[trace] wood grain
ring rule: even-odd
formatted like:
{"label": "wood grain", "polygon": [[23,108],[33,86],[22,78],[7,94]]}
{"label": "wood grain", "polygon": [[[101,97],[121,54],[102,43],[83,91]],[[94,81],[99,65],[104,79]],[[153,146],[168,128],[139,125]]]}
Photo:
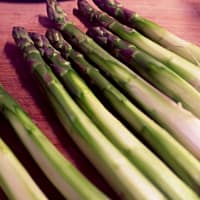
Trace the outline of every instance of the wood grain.
{"label": "wood grain", "polygon": [[[46,99],[42,97],[40,92],[38,92],[37,87],[34,87],[34,82],[29,74],[25,69],[25,65],[22,59],[19,51],[16,47],[11,36],[11,31],[13,26],[23,26],[29,31],[34,31],[42,33],[45,33],[46,27],[51,25],[51,24],[46,17],[46,12],[45,3],[10,3],[2,1],[0,3],[0,83],[15,97],[52,142],[63,154],[68,159],[78,168],[91,180],[100,188],[114,199],[118,199],[103,179],[78,149],[69,137],[53,114],[50,106],[46,103]],[[199,24],[200,12],[200,5],[199,0],[121,0],[122,4],[153,20],[173,32],[184,38],[197,44],[200,44],[200,28]],[[43,175],[22,145],[19,141],[14,132],[6,121],[0,115],[0,135],[11,147],[17,156],[22,162],[45,193],[48,194],[49,199],[60,200],[64,199],[59,194]],[[68,14],[70,19],[76,23],[84,32],[87,28],[72,14],[72,10],[76,7],[76,1],[62,1],[61,4]],[[0,199],[5,200],[6,198],[1,191],[0,195]]]}

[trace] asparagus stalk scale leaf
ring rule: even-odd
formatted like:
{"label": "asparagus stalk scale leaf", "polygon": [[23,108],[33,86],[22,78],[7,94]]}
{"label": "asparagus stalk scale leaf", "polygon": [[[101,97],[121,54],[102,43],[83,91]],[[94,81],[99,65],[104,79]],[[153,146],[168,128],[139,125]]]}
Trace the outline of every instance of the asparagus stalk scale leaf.
{"label": "asparagus stalk scale leaf", "polygon": [[138,73],[152,84],[170,97],[177,102],[180,102],[185,108],[189,110],[198,117],[200,118],[200,93],[188,83],[165,65],[159,62],[152,57],[145,53],[141,51],[133,45],[128,43],[129,42],[124,41],[104,28],[102,27],[95,27],[88,30],[88,34],[98,43],[104,48],[108,50],[114,56],[120,59]]}
{"label": "asparagus stalk scale leaf", "polygon": [[[40,52],[52,67],[57,75],[63,82],[67,89],[72,93],[75,98],[76,102],[81,106],[88,115],[95,123],[99,128],[113,144],[122,151],[124,155],[146,175],[150,180],[168,196],[175,199],[180,199],[186,196],[182,191],[187,191],[188,189],[186,185],[181,181],[154,155],[117,120],[101,103],[74,70],[71,66],[69,62],[62,58],[61,54],[55,49],[51,45],[47,39],[47,38],[36,33],[31,33],[30,35],[36,46],[40,51]],[[169,177],[172,181],[168,182]],[[137,148],[137,151],[134,150]],[[52,30],[53,32],[56,30]]]}
{"label": "asparagus stalk scale leaf", "polygon": [[26,170],[15,156],[8,146],[4,143],[4,142],[0,137],[0,185],[9,199],[12,200],[25,200],[29,199],[30,200],[47,200],[47,198],[39,188]]}
{"label": "asparagus stalk scale leaf", "polygon": [[163,63],[175,72],[192,85],[200,92],[200,71],[199,67],[193,64],[185,59],[170,51],[164,48],[156,43],[145,37],[134,29],[132,29],[122,24],[113,18],[106,14],[94,9],[86,0],[78,0],[78,6],[80,15],[81,14],[91,22],[95,22],[103,26],[123,39],[133,44],[140,49],[145,52],[152,56],[158,60]]}
{"label": "asparagus stalk scale leaf", "polygon": [[[100,131],[77,105],[65,90],[64,88],[41,57],[39,51],[34,46],[32,41],[24,29],[19,28],[16,30],[18,38],[16,41],[19,47],[25,55],[25,58],[32,68],[33,75],[34,73],[39,82],[43,87],[44,91],[53,107],[59,119],[72,138],[83,152],[101,173],[115,190],[118,194],[123,196],[124,199],[166,199],[166,197],[155,187],[148,180],[137,168],[128,161],[113,144],[108,141]],[[96,194],[82,197],[81,199],[101,199],[106,198],[96,191]],[[82,188],[80,192],[92,194],[95,190],[89,187],[86,189]],[[191,194],[192,198],[196,198],[195,194]]]}
{"label": "asparagus stalk scale leaf", "polygon": [[123,23],[133,28],[135,28],[148,37],[166,48],[176,53],[182,57],[190,61],[196,65],[200,66],[200,48],[197,46],[189,42],[184,40],[155,23],[145,18],[137,13],[122,6],[118,1],[114,0],[93,0],[97,6],[110,15],[114,17]]}
{"label": "asparagus stalk scale leaf", "polygon": [[57,25],[57,26],[69,41],[78,48],[91,60],[109,76],[133,99],[138,102],[143,109],[155,120],[168,130],[171,133],[189,150],[200,160],[200,137],[199,133],[200,127],[200,120],[186,110],[182,108],[150,85],[126,66],[113,57],[107,52],[98,45],[89,37],[81,31],[67,19],[66,14],[62,10],[56,3],[55,1],[48,1],[47,5],[47,9],[50,20],[51,18]]}

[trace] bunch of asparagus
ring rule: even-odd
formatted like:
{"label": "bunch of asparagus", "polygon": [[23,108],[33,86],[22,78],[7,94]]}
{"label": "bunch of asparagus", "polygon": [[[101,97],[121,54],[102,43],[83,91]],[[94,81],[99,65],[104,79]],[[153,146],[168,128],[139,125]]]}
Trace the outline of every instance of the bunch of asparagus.
{"label": "bunch of asparagus", "polygon": [[[57,75],[63,82],[63,83],[79,105],[102,132],[116,147],[120,149],[123,154],[148,177],[154,183],[165,193],[167,193],[174,197],[175,195],[180,196],[178,189],[178,185],[181,189],[185,187],[169,169],[154,155],[141,143],[105,108],[74,70],[73,70],[71,65],[67,61],[63,59],[61,55],[57,50],[53,48],[46,38],[36,33],[32,33],[31,37],[35,43],[40,52],[49,63]],[[64,49],[67,50],[66,55],[68,54],[75,62],[81,62],[83,67],[89,65],[82,55],[78,52],[74,51],[70,45],[66,43],[60,34],[55,30],[47,30],[47,36],[49,37],[51,42],[55,44],[57,42],[57,47],[65,45]],[[175,192],[173,185],[177,185],[176,191]],[[171,183],[166,180],[170,177]],[[59,40],[55,40],[55,38],[59,38]],[[64,44],[61,44],[63,40]],[[154,165],[151,164],[153,161]]]}
{"label": "bunch of asparagus", "polygon": [[[121,87],[125,93],[126,93],[134,100],[153,118],[176,137],[187,148],[198,158],[200,159],[200,137],[199,133],[200,125],[200,120],[191,113],[186,110],[173,102],[163,94],[160,93],[143,79],[124,65],[95,43],[91,38],[87,36],[82,32],[65,17],[65,13],[53,2],[48,4],[48,13],[51,19],[55,21],[60,30],[64,35],[72,44],[78,48],[103,71]],[[170,116],[173,115],[173,118]],[[92,9],[88,9],[89,11]]]}
{"label": "bunch of asparagus", "polygon": [[[91,183],[67,160],[61,154],[54,146],[45,136],[41,131],[32,121],[19,104],[0,86],[0,108],[1,112],[10,123],[16,132],[19,138],[30,153],[35,161],[50,181],[51,181],[64,197],[71,199],[91,199],[94,195],[98,199],[110,199],[103,194]],[[9,168],[3,171],[4,161],[3,163],[4,157],[1,160],[1,180],[0,178],[1,185],[8,195],[12,200],[31,199],[48,199],[41,195],[39,191],[37,191],[34,185],[28,179],[27,175],[24,175],[23,169],[20,169],[16,164],[16,175],[17,182],[13,182],[12,176],[10,179],[8,177],[13,174],[14,176],[15,170],[7,177],[5,171],[9,172]],[[18,28],[14,28],[14,33],[17,40],[20,41],[19,35],[17,33]],[[16,162],[14,158],[10,157],[10,162],[12,163],[8,165],[12,168],[13,162]],[[30,62],[32,61],[35,65],[39,64],[37,60],[32,59]],[[28,49],[33,53],[32,56],[34,56],[34,50],[27,46],[27,50]],[[5,155],[11,155],[9,154],[4,154],[5,150],[1,148],[2,152],[2,157]],[[5,182],[4,180],[4,176],[8,178]],[[17,177],[21,178],[18,181]],[[45,77],[48,79],[48,75]],[[21,184],[20,181],[24,181]],[[29,199],[27,196],[29,193]],[[24,195],[23,198],[20,196]]]}
{"label": "bunch of asparagus", "polygon": [[168,31],[164,28],[153,22],[145,18],[137,13],[126,8],[121,4],[115,0],[93,0],[97,6],[103,10],[123,23],[133,28],[136,28],[137,30],[156,42],[168,49],[174,52],[184,58],[190,61],[196,65],[200,65],[200,48],[197,46],[187,41],[186,41],[179,37]]}
{"label": "bunch of asparagus", "polygon": [[[184,200],[198,200],[200,183],[200,108],[200,70],[196,65],[199,61],[199,51],[198,47],[180,39],[152,22],[125,8],[113,0],[93,0],[107,14],[95,9],[85,0],[78,0],[78,12],[89,21],[102,26],[89,28],[87,36],[70,21],[65,13],[55,0],[47,0],[47,10],[48,16],[54,23],[56,29],[47,29],[46,36],[35,33],[29,33],[22,27],[13,27],[13,37],[43,92],[46,96],[55,114],[67,132],[80,149],[107,181],[114,190],[120,199],[157,200],[165,199]],[[21,106],[0,86],[0,111],[8,120],[25,146],[44,173],[66,199],[109,199],[109,197],[98,189],[68,161],[64,158],[31,120]],[[0,139],[0,154],[2,158],[0,170],[0,184],[10,199],[47,199],[9,150],[7,146]],[[17,178],[19,191],[14,188],[8,174],[3,173],[6,164]],[[146,36],[126,26],[125,24],[137,29]],[[173,48],[173,44],[183,46],[179,49]],[[109,14],[119,19],[122,23],[109,16]],[[164,46],[162,47],[149,39],[154,40]],[[5,159],[8,151],[11,159]],[[191,58],[188,51],[194,52]],[[164,47],[168,48],[178,54],[171,52]],[[124,121],[130,128],[125,127]],[[20,167],[13,168],[14,164]],[[113,115],[117,113],[118,118]],[[163,39],[158,41],[158,37]],[[100,99],[104,99],[102,104]]]}
{"label": "bunch of asparagus", "polygon": [[134,29],[128,27],[106,14],[93,8],[86,0],[78,0],[78,6],[79,10],[77,11],[81,14],[91,22],[96,23],[108,29],[112,32],[119,36],[123,39],[133,44],[140,49],[158,60],[166,65],[187,81],[192,85],[200,92],[200,71],[198,66],[192,63],[172,52],[166,49],[144,36]]}

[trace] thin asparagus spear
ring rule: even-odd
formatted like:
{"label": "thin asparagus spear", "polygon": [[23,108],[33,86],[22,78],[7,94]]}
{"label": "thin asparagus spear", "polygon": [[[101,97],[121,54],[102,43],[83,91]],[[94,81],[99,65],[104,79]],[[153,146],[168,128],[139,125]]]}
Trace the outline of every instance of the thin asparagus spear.
{"label": "thin asparagus spear", "polygon": [[[25,30],[21,28],[17,28],[16,33],[18,38],[16,41],[19,47],[24,54],[27,61],[29,63],[33,73],[44,90],[59,119],[74,141],[88,158],[107,180],[116,192],[116,193],[120,195],[125,199],[139,199],[144,200],[148,199],[157,200],[166,199],[166,197],[155,187],[148,180],[137,168],[128,161],[113,144],[108,141],[100,131],[77,105],[65,90],[62,85],[42,58],[39,51],[35,48],[32,41]],[[96,195],[85,198],[86,199],[97,199]],[[196,198],[195,194],[191,194],[191,198]]]}
{"label": "thin asparagus spear", "polygon": [[93,0],[97,6],[110,15],[114,17],[123,23],[133,28],[135,28],[154,41],[158,43],[168,49],[176,53],[186,59],[190,61],[196,65],[200,65],[200,48],[197,46],[185,40],[184,40],[155,23],[154,22],[147,19],[135,12],[124,7],[118,2],[115,0]]}
{"label": "thin asparagus spear", "polygon": [[78,48],[91,60],[109,76],[133,99],[153,118],[170,132],[175,137],[189,150],[200,160],[200,136],[199,132],[200,128],[200,120],[183,108],[176,104],[164,95],[150,85],[129,69],[123,64],[113,57],[107,52],[98,45],[89,37],[78,29],[75,25],[66,18],[66,14],[62,10],[56,3],[56,1],[47,1],[47,9],[50,20],[51,19],[55,22],[57,26],[66,37],[71,42]]}
{"label": "thin asparagus spear", "polygon": [[164,129],[159,126],[153,121],[145,115],[136,107],[113,85],[103,76],[101,74],[98,69],[94,67],[86,60],[82,54],[72,49],[71,45],[65,41],[61,33],[53,29],[49,29],[46,34],[49,40],[53,45],[56,48],[61,52],[63,57],[72,61],[76,66],[80,73],[87,76],[91,83],[97,86],[100,92],[106,99],[110,104],[129,124],[153,149],[181,178],[195,190],[199,192],[200,180],[200,162],[182,146]]}
{"label": "thin asparagus spear", "polygon": [[[92,199],[95,195],[96,199],[103,200],[108,198],[103,194],[81,174],[69,161],[65,159],[62,155],[47,138],[35,124],[31,120],[21,107],[1,86],[0,88],[0,106],[2,114],[6,117],[13,127],[21,140],[41,169],[60,192],[68,199]],[[28,49],[31,51],[34,49]]]}
{"label": "thin asparagus spear", "polygon": [[9,199],[12,200],[47,200],[47,198],[39,188],[26,170],[15,156],[10,149],[4,142],[0,137],[0,185]]}
{"label": "thin asparagus spear", "polygon": [[2,114],[6,117],[13,127],[15,129],[16,133],[41,169],[46,175],[48,178],[63,195],[65,197],[68,199],[89,199],[95,196],[98,200],[110,199],[102,193],[92,184],[67,160],[62,155],[47,138],[41,131],[32,121],[19,104],[0,86],[0,109]]}
{"label": "thin asparagus spear", "polygon": [[198,117],[200,118],[200,93],[193,87],[169,68],[152,57],[145,53],[140,50],[133,45],[121,39],[104,28],[102,27],[93,27],[88,30],[88,34],[98,43],[104,48],[108,50],[114,56],[120,59],[143,77],[147,80],[153,85],[166,94],[178,103],[180,102],[185,108],[189,110]]}
{"label": "thin asparagus spear", "polygon": [[152,56],[158,60],[163,63],[175,72],[192,85],[199,91],[200,91],[200,71],[199,67],[170,51],[164,48],[156,43],[145,37],[134,29],[127,27],[108,15],[92,8],[86,0],[78,0],[79,13],[81,14],[91,22],[96,22],[108,29],[112,32],[119,36],[123,39],[133,44],[140,49]]}
{"label": "thin asparagus spear", "polygon": [[[173,199],[185,199],[186,194],[183,194],[182,190],[188,192],[188,187],[170,171],[170,169],[151,152],[136,138],[125,128],[119,120],[118,120],[105,108],[75,71],[74,71],[69,62],[62,58],[61,54],[57,50],[52,47],[47,38],[36,33],[30,33],[31,37],[40,52],[48,62],[53,68],[58,77],[62,80],[67,89],[72,93],[80,107],[82,107],[87,114],[95,123],[99,128],[112,143],[136,166],[164,193],[169,197]],[[135,151],[136,145],[137,147],[137,151]],[[172,181],[167,181],[170,179]]]}

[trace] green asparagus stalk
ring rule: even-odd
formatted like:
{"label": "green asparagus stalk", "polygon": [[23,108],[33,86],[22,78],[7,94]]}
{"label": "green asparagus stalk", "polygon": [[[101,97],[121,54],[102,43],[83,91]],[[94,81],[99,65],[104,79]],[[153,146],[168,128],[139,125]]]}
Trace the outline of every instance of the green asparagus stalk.
{"label": "green asparagus stalk", "polygon": [[91,60],[118,84],[123,90],[126,93],[133,99],[155,120],[168,130],[178,140],[200,160],[200,136],[199,132],[200,128],[200,120],[179,105],[175,103],[168,98],[150,85],[126,66],[113,57],[107,52],[98,45],[89,37],[78,29],[74,24],[67,19],[66,15],[60,7],[53,0],[47,2],[47,9],[49,18],[52,19],[60,30],[70,42],[78,48]]}
{"label": "green asparagus stalk", "polygon": [[39,188],[31,177],[26,170],[15,156],[10,149],[4,142],[0,137],[0,185],[9,199],[12,200],[47,200],[47,198]]}
{"label": "green asparagus stalk", "polygon": [[[125,199],[160,199],[166,199],[166,197],[155,187],[148,180],[136,167],[129,162],[111,142],[105,138],[103,134],[77,105],[69,95],[48,66],[43,60],[38,50],[34,46],[32,41],[25,30],[18,29],[18,45],[24,54],[27,61],[32,69],[32,73],[35,75],[53,107],[59,119],[76,144],[77,144],[82,151],[111,185],[118,195],[120,195]],[[93,195],[84,199],[96,199],[98,196]],[[190,194],[192,198],[197,198],[194,194]]]}
{"label": "green asparagus stalk", "polygon": [[[71,45],[65,41],[61,33],[53,29],[49,29],[46,34],[49,40],[54,47],[61,52],[63,57],[68,60],[69,58],[76,65],[76,69],[82,74],[87,76],[91,83],[97,86],[100,92],[106,99],[113,108],[118,112],[120,116],[125,119],[128,123],[136,132],[141,137],[148,143],[151,147],[185,182],[198,192],[200,184],[200,176],[197,175],[200,174],[200,164],[198,160],[194,157],[182,146],[166,131],[159,126],[153,121],[145,115],[136,107],[113,85],[99,72],[97,68],[93,67],[84,57],[81,53],[72,49]],[[161,180],[159,180],[161,185]],[[148,165],[148,164],[142,166]]]}
{"label": "green asparagus stalk", "polygon": [[98,200],[109,199],[103,194],[81,174],[69,161],[64,158],[61,154],[34,123],[31,120],[18,103],[1,87],[0,90],[0,106],[2,114],[6,117],[13,127],[21,140],[41,169],[49,179],[62,194],[68,199],[91,199],[95,196]]}
{"label": "green asparagus stalk", "polygon": [[[52,47],[47,38],[36,33],[30,33],[31,37],[40,52],[48,62],[53,68],[58,77],[62,80],[67,89],[72,93],[76,101],[79,105],[88,115],[111,142],[141,171],[164,193],[169,197],[173,199],[185,199],[186,194],[183,194],[182,190],[188,192],[188,187],[170,171],[171,170],[151,152],[135,137],[122,124],[119,120],[118,120],[105,108],[75,71],[74,71],[69,62],[62,58],[61,54],[57,50]],[[137,146],[137,151],[134,150]],[[169,183],[168,179],[172,180]]]}
{"label": "green asparagus stalk", "polygon": [[123,23],[133,28],[135,28],[148,37],[166,48],[172,51],[186,59],[190,61],[196,65],[200,65],[200,48],[197,46],[181,38],[170,32],[164,28],[155,23],[154,22],[147,19],[135,12],[124,7],[118,2],[115,0],[93,0],[97,6],[110,15],[114,17]]}
{"label": "green asparagus stalk", "polygon": [[200,93],[193,87],[183,79],[170,69],[166,66],[147,54],[143,52],[133,45],[121,39],[104,28],[102,27],[96,27],[88,29],[88,34],[98,43],[104,48],[109,50],[113,56],[117,57],[129,66],[147,80],[153,85],[166,94],[178,103],[180,102],[185,108],[189,110],[198,117],[200,118]]}
{"label": "green asparagus stalk", "polygon": [[92,22],[96,22],[101,25],[108,29],[123,39],[133,44],[137,47],[163,63],[175,72],[192,85],[199,91],[200,91],[200,71],[199,67],[195,65],[174,53],[164,48],[156,43],[145,37],[134,29],[127,27],[106,14],[92,8],[86,0],[78,0],[79,12],[81,14],[86,18]]}

